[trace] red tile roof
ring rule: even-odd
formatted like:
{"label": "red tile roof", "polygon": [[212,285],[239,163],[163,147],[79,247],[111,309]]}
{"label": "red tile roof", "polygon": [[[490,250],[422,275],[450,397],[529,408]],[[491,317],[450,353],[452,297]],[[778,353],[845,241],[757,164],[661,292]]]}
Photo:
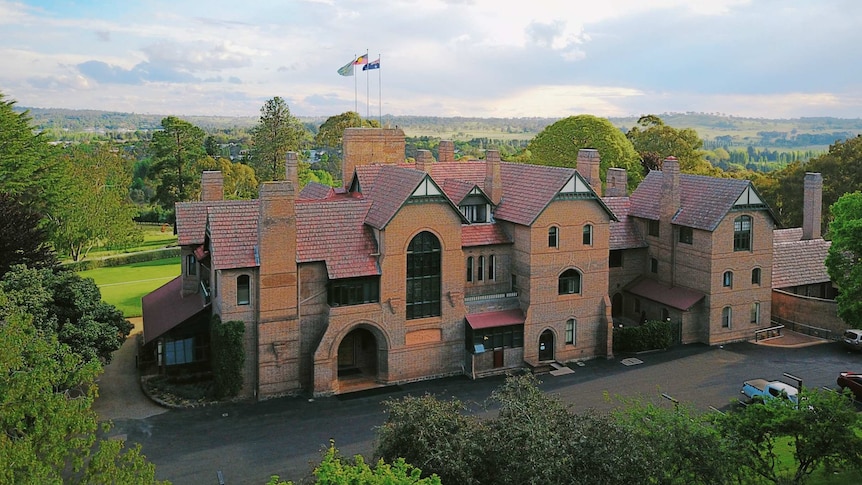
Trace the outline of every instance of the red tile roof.
{"label": "red tile roof", "polygon": [[[704,230],[713,231],[730,210],[743,191],[751,185],[747,180],[719,178],[686,174],[679,174],[680,192],[680,208],[672,222],[676,224]],[[629,215],[652,220],[659,220],[663,173],[659,171],[651,171],[631,195],[631,208]]]}
{"label": "red tile roof", "polygon": [[484,246],[488,245],[505,244],[513,243],[511,239],[505,232],[502,227],[496,224],[472,224],[470,225],[462,225],[461,237],[462,247]]}
{"label": "red tile roof", "polygon": [[335,193],[333,188],[327,185],[312,181],[311,181],[301,190],[297,198],[300,199],[324,199],[331,196]]}
{"label": "red tile roof", "polygon": [[507,310],[470,314],[465,315],[468,323],[474,330],[521,324],[525,324],[525,317],[522,309]]}
{"label": "red tile roof", "polygon": [[371,228],[366,226],[364,222],[371,203],[368,199],[348,197],[340,197],[321,201],[298,202],[296,206],[297,220],[297,263],[321,261],[325,262],[329,278],[334,279],[374,275],[380,274],[376,256],[377,248]]}
{"label": "red tile roof", "polygon": [[825,265],[825,260],[832,242],[821,239],[813,239],[809,240],[798,240],[790,242],[774,242],[773,247],[772,288],[778,289],[811,284],[822,283],[831,281]]}
{"label": "red tile roof", "polygon": [[456,205],[459,205],[477,185],[470,182],[452,179],[446,179],[441,183],[441,188],[449,199]]}
{"label": "red tile roof", "polygon": [[221,200],[219,201],[211,201],[179,202],[175,204],[177,223],[178,245],[183,246],[201,244],[205,241],[205,236],[208,208],[218,206],[229,206],[247,204],[250,201],[236,200]]}
{"label": "red tile roof", "polygon": [[610,221],[609,249],[613,250],[637,248],[648,247],[645,241],[633,219],[628,217],[630,208],[630,197],[604,197],[602,199],[605,203],[616,216],[618,221]]}
{"label": "red tile roof", "polygon": [[201,295],[197,293],[182,297],[182,276],[180,276],[142,297],[143,335],[145,344],[150,342],[197,314],[208,306]]}
{"label": "red tile roof", "polygon": [[800,228],[778,229],[773,231],[773,244],[777,244],[781,243],[790,242],[800,241],[802,239],[803,231],[801,227]]}
{"label": "red tile roof", "polygon": [[677,286],[673,287],[649,278],[639,278],[625,288],[628,292],[671,307],[684,311],[686,311],[701,300],[706,295],[695,290]]}
{"label": "red tile roof", "polygon": [[258,221],[259,209],[257,200],[239,201],[235,204],[214,205],[209,208],[208,219],[208,231],[213,269],[219,270],[226,269],[254,267],[259,265],[255,255],[255,248],[258,242]]}
{"label": "red tile roof", "polygon": [[393,165],[382,165],[377,172],[375,178],[371,180],[371,187],[366,181],[360,180],[364,196],[373,202],[364,221],[376,229],[383,229],[417,188],[426,175],[425,172]]}

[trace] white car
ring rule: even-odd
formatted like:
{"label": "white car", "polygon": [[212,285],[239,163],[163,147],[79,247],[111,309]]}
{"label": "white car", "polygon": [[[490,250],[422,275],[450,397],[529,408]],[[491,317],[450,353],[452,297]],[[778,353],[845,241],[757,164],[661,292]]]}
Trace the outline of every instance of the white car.
{"label": "white car", "polygon": [[842,340],[847,347],[853,350],[862,350],[862,330],[858,329],[850,329],[845,331]]}

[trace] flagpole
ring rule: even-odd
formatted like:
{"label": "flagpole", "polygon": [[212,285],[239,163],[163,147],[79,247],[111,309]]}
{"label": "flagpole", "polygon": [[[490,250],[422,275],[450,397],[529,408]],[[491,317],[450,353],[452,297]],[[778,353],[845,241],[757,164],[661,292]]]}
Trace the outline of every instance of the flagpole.
{"label": "flagpole", "polygon": [[[357,87],[357,76],[354,75],[354,111],[358,112]],[[354,55],[354,70],[355,72],[356,61],[357,57],[358,56]]]}
{"label": "flagpole", "polygon": [[370,91],[369,82],[369,74],[367,69],[364,68],[368,66],[367,63],[371,60],[368,56],[368,49],[366,49],[366,64],[362,67],[366,72],[366,119],[370,119],[369,110],[369,89]]}
{"label": "flagpole", "polygon": [[[378,120],[381,127],[382,127],[382,93],[381,76],[379,64],[378,65],[378,92],[379,90],[378,97],[378,101],[379,115]],[[380,62],[382,56],[378,53],[378,62]]]}

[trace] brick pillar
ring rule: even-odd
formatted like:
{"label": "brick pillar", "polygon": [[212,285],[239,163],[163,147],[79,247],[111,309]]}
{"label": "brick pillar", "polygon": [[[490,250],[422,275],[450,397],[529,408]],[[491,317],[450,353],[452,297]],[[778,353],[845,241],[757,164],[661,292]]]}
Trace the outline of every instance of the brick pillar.
{"label": "brick pillar", "polygon": [[501,203],[503,189],[502,185],[500,152],[497,150],[486,150],[485,154],[486,168],[485,175],[484,190],[495,206]]}
{"label": "brick pillar", "polygon": [[589,184],[598,195],[602,197],[602,190],[600,176],[600,158],[598,150],[594,149],[579,149],[577,157],[576,168],[579,173]]}
{"label": "brick pillar", "polygon": [[440,140],[438,148],[438,161],[441,163],[454,162],[454,151],[455,149],[454,142],[449,140]]}
{"label": "brick pillar", "polygon": [[405,159],[406,142],[403,130],[397,128],[348,128],[344,130],[343,143],[342,179],[345,185],[349,184],[356,166],[378,163],[404,163]]}
{"label": "brick pillar", "polygon": [[298,156],[296,152],[286,152],[285,175],[285,180],[291,182],[291,183],[296,191],[299,187],[298,170]]}
{"label": "brick pillar", "polygon": [[821,239],[822,197],[822,189],[823,181],[820,173],[816,173],[806,172],[804,179],[803,222],[803,240],[817,239]]}
{"label": "brick pillar", "polygon": [[609,168],[606,175],[606,183],[605,196],[610,197],[625,197],[627,194],[627,173],[625,169],[621,168]]}
{"label": "brick pillar", "polygon": [[223,174],[219,171],[205,171],[202,173],[201,186],[201,201],[214,201],[223,200],[224,195],[223,184]]}
{"label": "brick pillar", "polygon": [[662,166],[662,187],[660,217],[665,222],[669,224],[680,208],[679,167],[678,160],[672,156],[664,160]]}
{"label": "brick pillar", "polygon": [[432,152],[429,150],[419,149],[417,152],[415,161],[416,169],[427,173],[431,173],[432,167],[434,160]]}

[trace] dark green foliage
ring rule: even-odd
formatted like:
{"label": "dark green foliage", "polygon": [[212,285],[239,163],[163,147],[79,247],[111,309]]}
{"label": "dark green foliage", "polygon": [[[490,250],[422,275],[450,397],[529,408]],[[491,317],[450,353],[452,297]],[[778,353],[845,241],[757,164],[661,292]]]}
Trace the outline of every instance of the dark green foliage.
{"label": "dark green foliage", "polygon": [[831,207],[834,220],[829,224],[832,241],[825,263],[832,281],[837,285],[839,292],[836,300],[838,308],[838,315],[850,326],[856,328],[862,327],[862,192],[857,191],[843,196]]}
{"label": "dark green foliage", "polygon": [[34,317],[35,324],[40,330],[57,338],[59,342],[66,345],[85,362],[96,361],[107,364],[111,361],[112,353],[121,346],[133,327],[117,308],[102,301],[100,291],[91,278],[85,279],[70,271],[47,269],[31,269],[17,265],[0,280],[0,289],[6,293],[8,309],[0,309],[0,318],[13,311],[23,312]]}
{"label": "dark green foliage", "polygon": [[149,176],[158,181],[154,198],[166,211],[173,212],[175,203],[190,200],[190,196],[195,190],[199,183],[200,174],[193,173],[193,166],[206,156],[204,149],[205,132],[201,129],[188,122],[175,117],[170,116],[163,119],[161,123],[163,130],[154,133],[150,147],[153,158],[153,162],[149,170]]}
{"label": "dark green foliage", "polygon": [[57,265],[57,258],[49,242],[47,232],[42,225],[42,216],[14,195],[0,192],[0,250],[0,277],[10,270],[13,265],[22,264],[34,268],[51,267]]}
{"label": "dark green foliage", "polygon": [[63,264],[62,267],[68,271],[77,272],[95,269],[105,267],[114,267],[171,258],[178,258],[181,254],[181,248],[176,247],[122,254],[102,259],[93,259]]}
{"label": "dark green foliage", "polygon": [[642,159],[642,164],[647,171],[661,168],[661,161],[670,156],[674,156],[679,160],[681,172],[706,175],[714,175],[719,172],[708,163],[704,157],[705,153],[702,149],[703,143],[695,130],[689,128],[677,129],[667,125],[656,115],[647,115],[640,118],[636,126],[630,129],[626,135]]}
{"label": "dark green foliage", "polygon": [[212,317],[211,328],[212,367],[215,384],[216,397],[220,398],[236,396],[242,388],[243,383],[242,372],[245,361],[244,342],[245,323],[241,321],[234,321],[222,322],[218,314]]}
{"label": "dark green foliage", "polygon": [[675,326],[669,322],[655,321],[648,321],[638,326],[630,327],[614,328],[613,333],[613,350],[616,352],[636,352],[648,350],[664,349],[670,347],[673,343],[673,333]]}
{"label": "dark green foliage", "polygon": [[270,99],[261,107],[259,123],[252,131],[252,145],[248,162],[252,166],[259,181],[285,180],[285,160],[287,152],[300,152],[301,142],[309,135],[296,117],[291,114],[289,107],[283,98],[277,96]]}

